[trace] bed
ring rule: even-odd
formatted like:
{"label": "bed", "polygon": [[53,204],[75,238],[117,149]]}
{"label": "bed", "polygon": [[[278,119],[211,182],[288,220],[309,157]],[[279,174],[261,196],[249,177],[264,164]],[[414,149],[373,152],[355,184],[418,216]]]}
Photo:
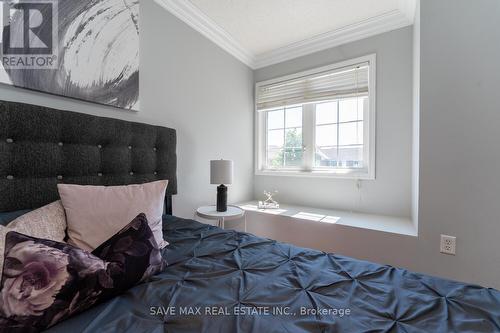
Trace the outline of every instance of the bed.
{"label": "bed", "polygon": [[169,179],[163,223],[164,236],[171,244],[161,253],[168,263],[168,267],[149,282],[135,286],[123,294],[52,327],[49,332],[500,332],[500,291],[433,277],[400,269],[290,245],[244,233],[226,230],[173,216],[171,196],[177,193],[176,170],[176,130],[17,103],[0,102],[0,213],[39,207],[57,199],[56,183],[61,182],[87,184],[112,185],[140,183],[161,179]]}

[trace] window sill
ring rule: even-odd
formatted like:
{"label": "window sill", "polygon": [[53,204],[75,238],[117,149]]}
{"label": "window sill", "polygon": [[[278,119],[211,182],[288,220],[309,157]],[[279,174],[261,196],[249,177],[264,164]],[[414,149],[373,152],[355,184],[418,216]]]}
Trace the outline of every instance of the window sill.
{"label": "window sill", "polygon": [[292,177],[315,178],[354,179],[369,180],[375,180],[375,176],[367,172],[363,171],[345,170],[345,172],[337,171],[311,171],[289,170],[257,170],[254,175],[261,176],[279,176]]}
{"label": "window sill", "polygon": [[418,234],[415,226],[409,218],[401,218],[389,216],[371,214],[353,213],[345,211],[321,209],[299,206],[280,204],[280,209],[258,209],[257,202],[253,201],[236,205],[248,212],[271,216],[280,216],[289,218],[290,221],[297,220],[304,222],[310,222],[344,226],[349,227],[366,229],[390,233],[416,237]]}

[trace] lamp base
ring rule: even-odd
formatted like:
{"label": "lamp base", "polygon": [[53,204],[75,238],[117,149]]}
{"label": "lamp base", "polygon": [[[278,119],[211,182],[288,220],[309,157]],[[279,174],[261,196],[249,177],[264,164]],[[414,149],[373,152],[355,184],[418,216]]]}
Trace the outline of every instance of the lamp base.
{"label": "lamp base", "polygon": [[225,185],[221,185],[217,187],[217,201],[216,208],[218,212],[226,212],[227,210],[227,188]]}

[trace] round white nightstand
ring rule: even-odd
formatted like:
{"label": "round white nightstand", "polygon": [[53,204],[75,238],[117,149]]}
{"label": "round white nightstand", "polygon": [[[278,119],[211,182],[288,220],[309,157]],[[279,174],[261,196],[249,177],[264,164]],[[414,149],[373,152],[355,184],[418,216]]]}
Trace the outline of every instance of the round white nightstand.
{"label": "round white nightstand", "polygon": [[[196,211],[196,215],[202,218],[212,220],[218,220],[218,226],[224,229],[224,224],[226,220],[231,220],[243,217],[245,217],[245,211],[237,206],[233,206],[227,205],[227,212],[219,212],[216,210],[216,206],[212,205],[213,206],[205,206],[199,207]],[[244,227],[245,233],[247,228],[246,225],[246,217],[244,220]]]}

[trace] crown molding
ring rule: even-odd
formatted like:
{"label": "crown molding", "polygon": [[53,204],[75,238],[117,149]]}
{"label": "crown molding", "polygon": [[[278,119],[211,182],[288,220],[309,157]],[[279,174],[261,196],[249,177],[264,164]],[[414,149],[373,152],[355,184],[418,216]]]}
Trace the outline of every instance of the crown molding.
{"label": "crown molding", "polygon": [[334,30],[257,55],[253,54],[241,45],[228,33],[189,1],[185,0],[154,0],[158,4],[223,49],[251,68],[257,69],[344,44],[355,41],[400,28],[413,24],[417,0],[399,0],[399,8],[389,12]]}
{"label": "crown molding", "polygon": [[409,18],[399,10],[393,10],[393,11],[353,24],[288,45],[266,53],[260,54],[256,57],[255,68],[260,68],[282,62],[337,46],[369,37],[386,32],[407,26],[413,23],[407,19]]}
{"label": "crown molding", "polygon": [[255,61],[254,55],[243,47],[229,34],[189,1],[183,0],[155,0],[155,2],[210,40],[248,66],[253,68]]}
{"label": "crown molding", "polygon": [[416,10],[417,6],[417,2],[421,0],[399,0],[398,3],[399,10],[403,13],[412,24],[415,20]]}

